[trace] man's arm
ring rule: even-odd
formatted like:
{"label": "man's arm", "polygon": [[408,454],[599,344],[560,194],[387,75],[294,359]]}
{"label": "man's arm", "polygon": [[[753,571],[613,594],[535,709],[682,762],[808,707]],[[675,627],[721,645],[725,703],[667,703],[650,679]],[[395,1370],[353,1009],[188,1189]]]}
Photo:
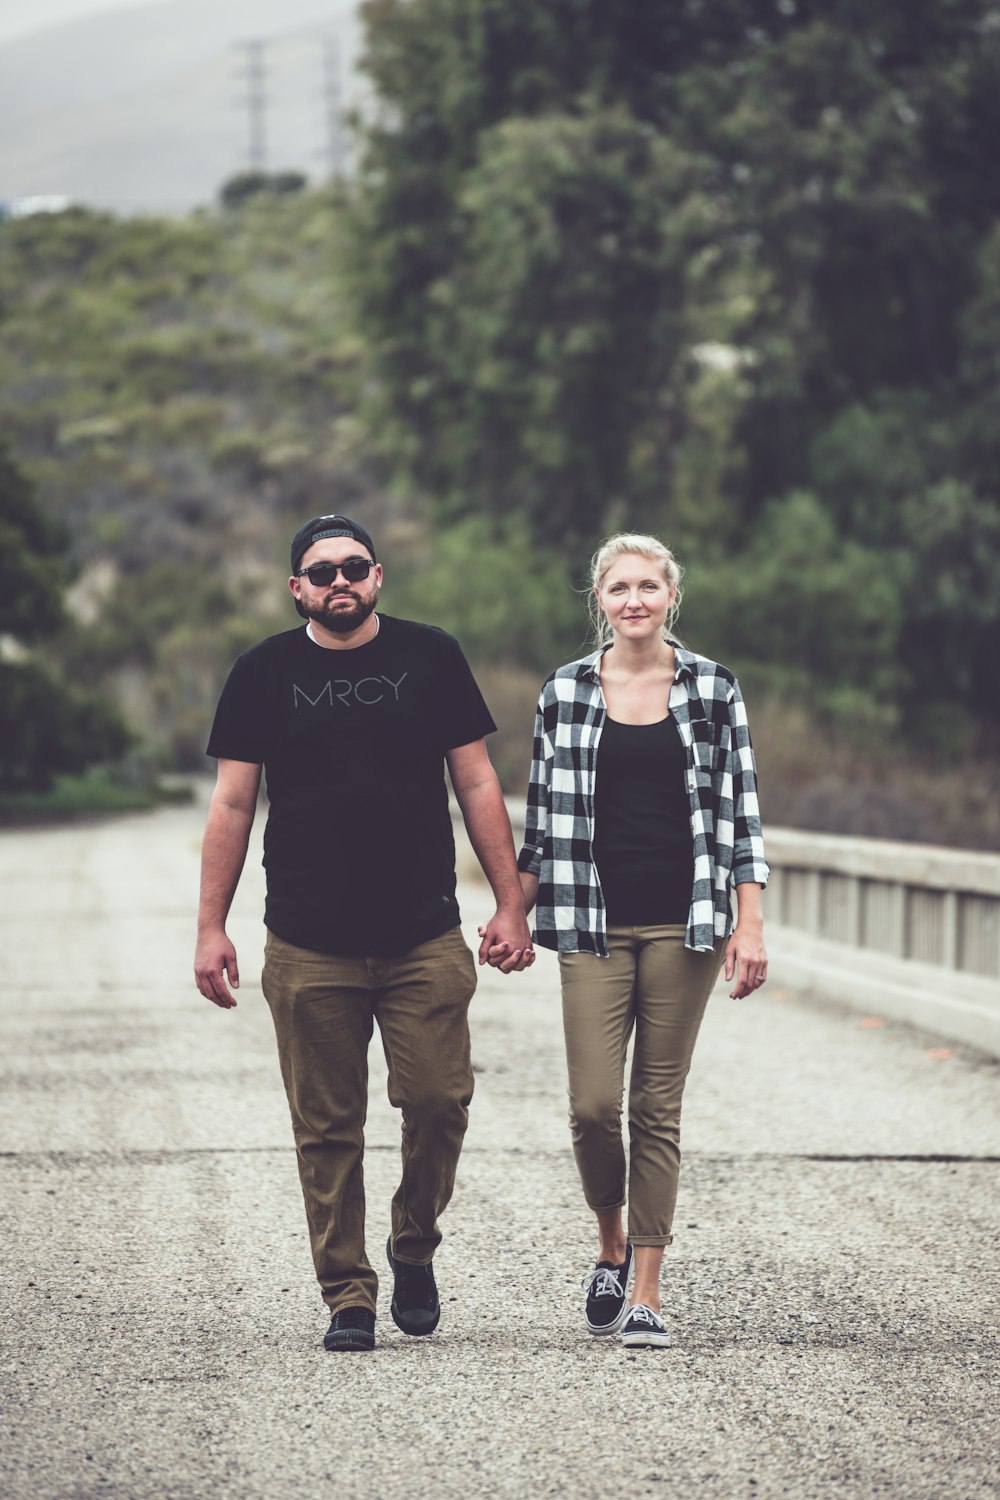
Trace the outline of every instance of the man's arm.
{"label": "man's arm", "polygon": [[261,772],[261,765],[221,758],[218,763],[217,783],[212,796],[202,847],[201,882],[195,967],[196,984],[201,994],[222,1008],[233,1008],[237,1002],[226,982],[226,974],[233,989],[240,987],[236,951],[226,932],[225,924],[243,867],[255,812]]}
{"label": "man's arm", "polygon": [[515,857],[511,827],[498,779],[490,761],[484,739],[448,751],[447,761],[452,783],[472,845],[494,894],[497,910],[482,931],[479,961],[485,963],[491,947],[505,946],[512,968],[523,969],[535,961]]}

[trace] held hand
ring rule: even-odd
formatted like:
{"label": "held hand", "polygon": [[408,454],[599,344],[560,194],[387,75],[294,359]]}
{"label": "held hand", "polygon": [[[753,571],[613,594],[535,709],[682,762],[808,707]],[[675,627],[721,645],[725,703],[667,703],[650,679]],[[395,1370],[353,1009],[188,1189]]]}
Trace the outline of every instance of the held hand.
{"label": "held hand", "polygon": [[195,958],[195,977],[197,988],[203,996],[221,1008],[236,1008],[237,1002],[226,982],[226,974],[233,989],[239,989],[239,972],[235,948],[222,928],[216,931],[199,935]]}
{"label": "held hand", "polygon": [[731,998],[740,999],[756,992],[767,979],[768,960],[763,938],[762,923],[738,923],[731,936],[726,948],[725,977],[728,982],[736,979],[735,987],[730,993]]}
{"label": "held hand", "polygon": [[478,927],[477,931],[481,939],[478,956],[480,965],[488,964],[503,973],[520,972],[532,965],[535,959],[535,955],[527,922],[523,912],[505,912],[498,909],[489,922]]}

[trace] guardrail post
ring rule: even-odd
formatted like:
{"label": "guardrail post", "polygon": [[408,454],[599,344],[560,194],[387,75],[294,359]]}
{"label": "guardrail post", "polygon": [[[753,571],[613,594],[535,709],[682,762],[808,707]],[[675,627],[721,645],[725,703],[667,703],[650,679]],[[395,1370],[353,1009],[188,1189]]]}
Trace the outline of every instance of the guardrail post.
{"label": "guardrail post", "polygon": [[804,873],[806,881],[806,912],[807,930],[818,936],[822,930],[822,872],[818,869],[811,869]]}
{"label": "guardrail post", "polygon": [[856,875],[851,875],[847,889],[847,913],[848,941],[854,948],[860,948],[862,943],[862,922],[861,879]]}
{"label": "guardrail post", "polygon": [[959,899],[956,891],[944,891],[942,899],[942,952],[941,963],[943,967],[953,971],[959,968]]}
{"label": "guardrail post", "polygon": [[907,891],[904,883],[894,883],[891,889],[891,904],[894,950],[897,956],[904,958],[909,956],[910,947],[908,930]]}

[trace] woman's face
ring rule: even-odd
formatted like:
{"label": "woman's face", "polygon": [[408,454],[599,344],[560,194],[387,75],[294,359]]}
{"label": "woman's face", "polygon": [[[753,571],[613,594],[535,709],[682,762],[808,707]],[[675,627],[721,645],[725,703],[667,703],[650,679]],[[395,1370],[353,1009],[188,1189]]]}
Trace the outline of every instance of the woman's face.
{"label": "woman's face", "polygon": [[615,560],[606,572],[600,586],[594,591],[612,629],[619,638],[640,642],[660,634],[674,600],[676,588],[667,582],[660,564],[656,559],[642,554],[625,554]]}

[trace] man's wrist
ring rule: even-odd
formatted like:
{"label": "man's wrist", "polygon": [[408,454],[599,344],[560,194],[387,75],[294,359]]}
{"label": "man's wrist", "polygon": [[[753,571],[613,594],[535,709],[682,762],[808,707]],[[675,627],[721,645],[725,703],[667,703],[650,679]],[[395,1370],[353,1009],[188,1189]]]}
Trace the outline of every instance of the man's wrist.
{"label": "man's wrist", "polygon": [[517,889],[500,895],[494,892],[497,913],[516,913],[523,916],[524,910],[524,896],[519,884]]}

